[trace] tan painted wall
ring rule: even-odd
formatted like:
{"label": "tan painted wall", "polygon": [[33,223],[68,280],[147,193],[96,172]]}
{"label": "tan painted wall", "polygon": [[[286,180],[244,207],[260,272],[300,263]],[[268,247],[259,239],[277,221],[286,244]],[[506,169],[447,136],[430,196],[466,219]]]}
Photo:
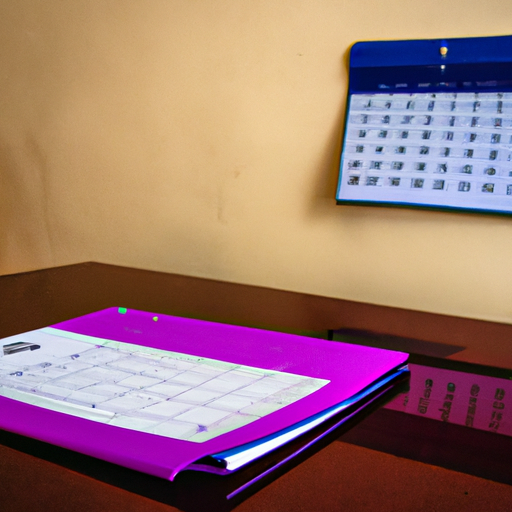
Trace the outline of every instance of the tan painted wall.
{"label": "tan painted wall", "polygon": [[449,314],[512,322],[512,219],[463,214],[336,206],[334,201],[339,143],[347,82],[347,50],[356,40],[454,37],[508,34],[512,31],[512,3],[501,0],[398,0],[391,2],[368,0],[72,0],[0,0],[0,273],[4,274],[89,260],[219,279]]}

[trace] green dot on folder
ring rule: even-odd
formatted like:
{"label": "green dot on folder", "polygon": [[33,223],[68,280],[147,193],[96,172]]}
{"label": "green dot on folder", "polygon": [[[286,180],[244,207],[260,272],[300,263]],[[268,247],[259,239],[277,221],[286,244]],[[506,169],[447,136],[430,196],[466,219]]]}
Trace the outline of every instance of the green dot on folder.
{"label": "green dot on folder", "polygon": [[154,322],[158,321],[158,317],[156,316],[154,316],[153,319],[153,321],[156,321]]}
{"label": "green dot on folder", "polygon": [[126,314],[127,310],[127,308],[123,307],[119,307],[118,310],[119,313],[122,314]]}

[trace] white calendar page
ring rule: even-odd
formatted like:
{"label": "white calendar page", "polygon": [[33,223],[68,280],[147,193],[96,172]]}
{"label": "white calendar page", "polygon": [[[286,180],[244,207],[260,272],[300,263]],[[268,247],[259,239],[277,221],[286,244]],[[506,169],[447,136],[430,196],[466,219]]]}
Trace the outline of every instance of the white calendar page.
{"label": "white calendar page", "polygon": [[48,327],[3,339],[0,348],[0,396],[75,416],[124,428],[187,441],[203,442],[257,420],[305,397],[328,384],[328,380],[264,369],[83,335]]}
{"label": "white calendar page", "polygon": [[442,93],[352,94],[349,99],[347,119],[337,200],[343,202],[393,203],[406,205],[477,210],[512,213],[512,92],[472,93]]}

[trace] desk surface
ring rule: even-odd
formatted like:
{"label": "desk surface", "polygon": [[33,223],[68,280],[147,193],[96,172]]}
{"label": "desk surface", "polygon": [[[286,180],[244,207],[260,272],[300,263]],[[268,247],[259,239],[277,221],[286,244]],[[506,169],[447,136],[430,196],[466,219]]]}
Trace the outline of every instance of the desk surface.
{"label": "desk surface", "polygon": [[[124,306],[144,310],[296,332],[325,332],[332,329],[362,330],[423,340],[431,343],[458,345],[462,349],[448,358],[508,368],[512,368],[512,326],[390,308],[307,295],[92,263],[0,277],[0,337],[41,327],[110,306]],[[436,446],[422,444],[432,427],[429,421],[418,418],[404,420],[405,414],[385,410],[380,416],[374,415],[337,441],[331,444],[236,507],[239,512],[261,511],[404,510],[512,510],[512,486],[464,473],[464,467],[456,466],[459,472],[410,459],[426,451],[436,452]],[[172,511],[177,509],[6,446],[0,445],[0,507],[3,511],[74,510]],[[491,450],[500,451],[505,469],[512,454],[510,438],[485,433]],[[455,443],[462,438],[455,427],[437,422],[435,442]],[[394,444],[401,447],[388,453],[350,444],[362,439],[373,439],[373,447],[389,446],[393,431],[397,432]],[[462,439],[459,452],[466,451]],[[474,444],[475,440],[470,436],[465,441]],[[384,433],[379,441],[380,425]],[[450,456],[457,458],[457,449]],[[473,451],[483,448],[470,446]]]}

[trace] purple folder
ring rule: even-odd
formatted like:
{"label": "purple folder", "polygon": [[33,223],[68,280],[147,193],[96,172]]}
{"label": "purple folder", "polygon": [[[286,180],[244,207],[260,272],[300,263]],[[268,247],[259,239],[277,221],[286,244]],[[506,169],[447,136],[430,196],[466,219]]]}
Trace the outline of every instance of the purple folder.
{"label": "purple folder", "polygon": [[[243,385],[245,376],[254,374],[258,384],[247,385],[233,397],[219,398],[210,389],[204,411],[212,413],[213,423],[217,417],[229,418],[226,408],[232,408],[235,420],[239,419],[236,401],[240,400],[242,411],[264,410],[269,404],[259,395],[265,387],[264,379],[281,384],[288,379],[296,385],[290,398],[286,389],[275,394],[281,401],[277,409],[267,414],[244,416],[246,423],[199,442],[90,419],[73,413],[20,400],[17,395],[10,395],[5,383],[0,383],[0,428],[172,481],[180,471],[217,454],[237,455],[239,447],[255,447],[262,439],[271,444],[284,433],[293,431],[298,426],[307,426],[310,419],[321,419],[326,411],[340,412],[348,404],[358,400],[365,390],[375,391],[391,375],[403,370],[408,356],[404,353],[256,329],[119,308],[110,308],[53,325],[50,329],[28,332],[25,341],[22,334],[0,341],[4,351],[1,360],[12,365],[15,357],[31,357],[43,352],[44,344],[32,342],[40,336],[57,335],[63,342],[76,343],[81,340],[114,340],[124,350],[129,344],[155,349],[159,358],[166,351],[183,355],[181,361],[210,362],[226,375],[228,370],[241,377],[240,383],[235,385],[226,377],[219,377],[217,384],[229,388]],[[52,391],[48,378],[56,375],[70,393],[62,399],[64,404],[71,403],[69,397],[82,395],[98,384],[86,379],[94,374],[103,375],[111,367],[124,378],[127,362],[112,367],[108,361],[93,368],[84,362],[83,379],[67,380],[64,365],[45,368],[42,363],[39,373],[48,371],[43,384],[33,383],[34,388],[22,393],[34,392],[36,399],[40,389]],[[149,358],[149,370],[125,379],[141,387],[137,400],[147,399],[151,405],[147,410],[162,414],[163,409],[175,407],[173,398],[161,398],[164,391],[185,384],[175,382],[171,369],[162,370],[158,389],[159,403],[151,402],[151,373],[160,371],[154,365],[155,354],[143,348],[137,360],[146,369],[144,357]],[[30,373],[21,370],[8,373],[0,364],[6,382],[15,384]],[[191,400],[204,400],[204,395],[197,399],[197,388],[186,392]],[[256,395],[261,402],[243,409]],[[185,420],[198,412],[178,412]],[[73,354],[69,362],[80,363],[79,354]],[[196,378],[203,367],[196,366],[192,373]],[[126,407],[120,394],[116,399],[120,407]],[[310,390],[306,395],[297,398],[305,387]],[[178,395],[178,405],[183,406]]]}

